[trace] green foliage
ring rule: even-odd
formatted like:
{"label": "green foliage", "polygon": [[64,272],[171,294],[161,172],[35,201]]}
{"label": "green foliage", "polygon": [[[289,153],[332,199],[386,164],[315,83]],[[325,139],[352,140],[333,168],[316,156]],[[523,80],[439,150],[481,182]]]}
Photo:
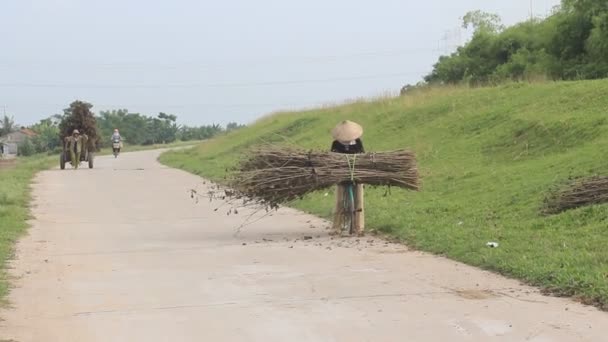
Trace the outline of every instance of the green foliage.
{"label": "green foliage", "polygon": [[594,16],[602,12],[608,11],[608,5],[605,0],[562,0],[562,7],[565,12],[572,13],[582,13],[588,16]]}
{"label": "green foliage", "polygon": [[502,21],[499,15],[483,12],[478,10],[469,12],[463,17],[463,28],[467,28],[472,27],[475,31],[492,32],[496,33],[504,29],[504,25],[502,25]]}
{"label": "green foliage", "polygon": [[215,124],[211,125],[205,125],[198,127],[183,126],[179,128],[178,139],[182,141],[203,140],[209,139],[223,132],[222,126]]}
{"label": "green foliage", "polygon": [[29,137],[26,137],[18,146],[18,154],[21,156],[31,156],[35,154],[36,153],[36,149],[34,145]]}
{"label": "green foliage", "polygon": [[594,79],[608,77],[608,3],[604,0],[564,0],[561,9],[544,20],[531,20],[506,28],[502,26],[498,16],[478,11],[467,13],[462,20],[464,28],[473,27],[475,31],[471,40],[450,56],[442,56],[435,65],[433,71],[425,77],[425,81],[431,83],[453,84],[464,82],[475,85],[499,82],[506,80],[527,80],[539,77],[560,80]]}
{"label": "green foliage", "polygon": [[143,144],[153,144],[160,143],[164,144],[174,142],[177,138],[178,127],[176,123],[176,119],[177,119],[175,115],[169,115],[161,112],[157,117],[152,119],[149,125],[146,126],[147,131],[147,135],[148,139]]}
{"label": "green foliage", "polygon": [[586,42],[586,47],[589,57],[589,64],[588,66],[590,78],[598,78],[605,77],[608,73],[608,11],[605,12],[593,17],[592,21],[593,23],[593,28],[587,41]]}
{"label": "green foliage", "polygon": [[0,123],[0,136],[2,136],[10,133],[14,131],[15,130],[15,126],[14,119],[11,117],[6,116],[8,115],[4,115],[1,122]]}
{"label": "green foliage", "polygon": [[226,125],[226,131],[228,132],[240,129],[245,127],[245,125],[241,124],[236,123],[238,122],[231,122]]}
{"label": "green foliage", "polygon": [[58,124],[51,118],[41,120],[39,123],[37,123],[29,128],[37,134],[37,135],[32,138],[32,142],[36,153],[42,153],[53,152],[61,147],[60,142],[58,138],[59,134],[59,129]]}
{"label": "green foliage", "polygon": [[[175,151],[161,156],[162,162],[220,181],[248,148],[271,139],[274,143],[289,144],[304,148],[328,149],[331,142],[330,130],[339,120],[350,119],[361,123],[365,130],[363,141],[369,152],[411,147],[417,154],[423,185],[422,192],[415,193],[394,189],[385,197],[385,189],[366,189],[366,220],[368,229],[396,237],[415,248],[435,253],[524,280],[560,295],[574,296],[583,301],[608,309],[608,260],[607,205],[580,208],[549,217],[540,212],[547,193],[557,184],[562,184],[572,177],[584,177],[596,174],[608,175],[608,121],[606,117],[608,80],[540,84],[516,83],[493,88],[438,87],[412,89],[407,96],[296,113],[271,116],[243,129],[207,142],[192,150]],[[333,198],[319,192],[293,204],[299,209],[330,218]],[[492,250],[486,247],[487,241],[499,241],[500,247]]]}
{"label": "green foliage", "polygon": [[[122,138],[130,144],[137,145],[145,145],[164,144],[171,143],[177,140],[186,141],[208,139],[224,131],[220,125],[204,125],[199,127],[183,126],[176,125],[177,116],[171,114],[161,113],[156,117],[151,117],[135,113],[130,113],[125,109],[120,110],[106,111],[101,111],[98,120],[99,125],[103,136],[107,138],[102,141],[102,146],[108,146],[114,129],[119,129]],[[232,128],[240,128],[238,124],[232,123]]]}

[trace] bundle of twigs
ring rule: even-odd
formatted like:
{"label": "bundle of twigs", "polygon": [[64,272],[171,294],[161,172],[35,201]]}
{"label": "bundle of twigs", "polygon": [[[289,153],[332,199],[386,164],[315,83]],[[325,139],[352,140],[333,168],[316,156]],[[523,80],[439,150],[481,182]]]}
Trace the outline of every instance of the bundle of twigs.
{"label": "bundle of twigs", "polygon": [[304,151],[290,148],[271,146],[265,146],[252,151],[242,162],[232,177],[230,184],[237,192],[246,197],[272,205],[283,204],[315,191],[324,189],[344,182],[353,181],[357,183],[378,186],[393,186],[413,190],[418,190],[419,182],[415,156],[411,151],[401,150],[389,152],[349,155],[316,151]]}
{"label": "bundle of twigs", "polygon": [[544,213],[549,214],[556,214],[567,210],[589,205],[605,203],[608,202],[608,176],[597,176],[589,178],[574,180],[569,186],[552,192],[545,200],[545,205],[543,209]]}

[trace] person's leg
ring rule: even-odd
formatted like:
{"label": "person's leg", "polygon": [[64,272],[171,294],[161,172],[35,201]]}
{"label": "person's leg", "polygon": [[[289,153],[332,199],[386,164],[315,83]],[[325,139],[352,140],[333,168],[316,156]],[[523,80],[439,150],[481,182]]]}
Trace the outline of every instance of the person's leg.
{"label": "person's leg", "polygon": [[72,166],[75,167],[76,167],[77,163],[76,165],[76,158],[75,153],[71,148],[70,151],[70,159],[72,163]]}
{"label": "person's leg", "polygon": [[80,163],[80,160],[81,152],[76,152],[75,155],[75,164],[74,164],[76,169],[77,169]]}

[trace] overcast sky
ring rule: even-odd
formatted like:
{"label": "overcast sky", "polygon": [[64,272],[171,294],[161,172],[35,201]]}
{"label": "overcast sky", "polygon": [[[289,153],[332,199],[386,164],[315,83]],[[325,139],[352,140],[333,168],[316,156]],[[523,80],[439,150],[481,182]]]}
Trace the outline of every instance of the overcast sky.
{"label": "overcast sky", "polygon": [[270,0],[1,0],[0,5],[0,114],[3,108],[21,124],[29,124],[59,112],[76,98],[94,103],[94,111],[123,108],[149,115],[163,111],[178,115],[180,123],[197,124],[236,122],[247,123],[266,113],[282,109],[293,109],[398,91],[403,84],[416,82],[429,72],[438,57],[466,39],[466,32],[457,33],[463,13],[477,9],[500,14],[507,25],[529,18],[531,1],[535,15],[546,15],[560,0],[308,0],[304,1]]}

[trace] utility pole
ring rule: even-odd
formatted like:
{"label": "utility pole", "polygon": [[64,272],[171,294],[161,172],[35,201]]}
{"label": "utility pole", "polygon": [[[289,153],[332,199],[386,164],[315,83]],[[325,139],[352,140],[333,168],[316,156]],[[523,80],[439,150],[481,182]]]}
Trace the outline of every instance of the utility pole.
{"label": "utility pole", "polygon": [[530,8],[530,20],[532,21],[534,19],[533,4],[533,0],[529,0]]}
{"label": "utility pole", "polygon": [[455,28],[451,30],[444,30],[444,32],[440,39],[437,40],[437,48],[436,52],[437,52],[443,55],[447,55],[456,51],[462,44],[462,32],[461,28]]}
{"label": "utility pole", "polygon": [[441,50],[444,55],[447,55],[449,49],[448,48],[448,31],[445,31],[443,36],[441,40]]}

